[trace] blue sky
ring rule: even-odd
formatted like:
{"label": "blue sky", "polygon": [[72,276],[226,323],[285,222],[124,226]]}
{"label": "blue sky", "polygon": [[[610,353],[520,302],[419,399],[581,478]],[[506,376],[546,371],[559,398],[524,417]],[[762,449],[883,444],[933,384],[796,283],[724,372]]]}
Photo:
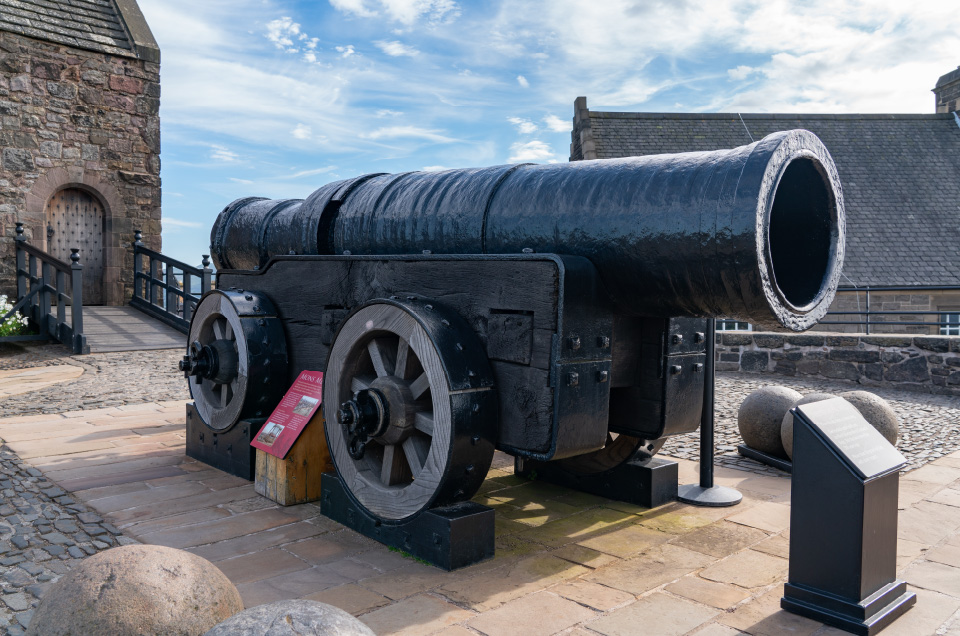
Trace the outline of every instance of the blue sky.
{"label": "blue sky", "polygon": [[568,160],[574,98],[585,94],[591,109],[663,112],[933,112],[932,88],[939,76],[960,65],[960,13],[951,2],[887,0],[730,1],[525,0],[139,0],[161,49],[161,110],[164,252],[195,264],[208,249],[210,227],[222,207],[238,197],[302,198],[326,182],[366,173]]}

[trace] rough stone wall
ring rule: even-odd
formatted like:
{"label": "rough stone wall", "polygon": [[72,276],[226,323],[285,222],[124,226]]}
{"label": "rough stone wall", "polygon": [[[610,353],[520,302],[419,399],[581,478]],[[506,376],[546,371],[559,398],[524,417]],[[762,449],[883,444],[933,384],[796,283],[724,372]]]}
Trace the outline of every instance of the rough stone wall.
{"label": "rough stone wall", "polygon": [[834,333],[817,333],[789,334],[758,332],[722,332],[717,335],[717,370],[780,374],[791,376],[809,376],[843,380],[868,386],[892,386],[930,393],[960,395],[960,336],[854,335]]}
{"label": "rough stone wall", "polygon": [[44,205],[53,193],[65,187],[77,187],[93,193],[104,205],[104,296],[106,304],[121,304],[132,295],[132,245],[134,229],[141,229],[147,246],[160,250],[161,217],[159,105],[160,101],[159,64],[56,45],[7,32],[0,32],[0,257],[0,294],[15,291],[14,222],[24,222],[28,240],[41,246],[45,243]]}

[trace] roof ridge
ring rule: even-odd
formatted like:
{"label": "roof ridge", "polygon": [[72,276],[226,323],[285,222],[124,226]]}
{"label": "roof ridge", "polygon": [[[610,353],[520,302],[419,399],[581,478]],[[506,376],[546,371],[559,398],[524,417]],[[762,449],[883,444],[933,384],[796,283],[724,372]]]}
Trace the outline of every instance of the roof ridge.
{"label": "roof ridge", "polygon": [[725,113],[693,113],[671,112],[626,112],[589,110],[590,117],[634,119],[691,119],[722,120],[731,119],[736,120],[741,117],[745,119],[770,120],[789,120],[793,119],[814,120],[932,120],[951,118],[951,113],[840,113],[836,114],[822,113],[739,113],[735,112]]}

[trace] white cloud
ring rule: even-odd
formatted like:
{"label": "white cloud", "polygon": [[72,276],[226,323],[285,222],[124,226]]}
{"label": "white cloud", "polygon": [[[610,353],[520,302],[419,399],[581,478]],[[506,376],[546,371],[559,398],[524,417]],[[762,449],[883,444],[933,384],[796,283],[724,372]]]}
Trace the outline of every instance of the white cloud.
{"label": "white cloud", "polygon": [[727,75],[734,80],[743,80],[756,72],[756,70],[752,67],[744,65],[740,65],[735,68],[727,70]]}
{"label": "white cloud", "polygon": [[285,16],[267,23],[267,39],[274,43],[277,48],[291,52],[295,52],[298,50],[294,45],[294,39],[303,39],[299,36],[305,36],[301,32],[301,25],[292,21],[291,17]]}
{"label": "white cloud", "polygon": [[205,224],[197,222],[180,220],[167,216],[163,216],[162,222],[164,226],[182,227],[189,228],[198,228],[205,227]]}
{"label": "white cloud", "polygon": [[522,75],[517,75],[516,79],[519,85],[523,88],[529,88],[530,85],[528,80]]}
{"label": "white cloud", "polygon": [[304,140],[309,139],[312,134],[312,127],[299,123],[291,132],[292,136],[297,139]]}
{"label": "white cloud", "polygon": [[221,145],[212,144],[211,147],[210,158],[216,161],[229,162],[235,162],[239,160],[240,156],[236,153]]}
{"label": "white cloud", "polygon": [[364,138],[374,140],[404,138],[418,138],[443,143],[455,142],[456,140],[447,136],[442,135],[440,130],[426,129],[414,126],[392,126],[388,127],[382,127],[368,133],[359,135]]}
{"label": "white cloud", "polygon": [[352,13],[360,17],[375,17],[378,15],[376,11],[370,10],[366,5],[365,0],[329,0],[331,6],[339,11],[347,13]]}
{"label": "white cloud", "polygon": [[516,117],[509,117],[508,121],[516,126],[518,130],[521,134],[534,134],[538,129],[537,125],[529,120]]}
{"label": "white cloud", "polygon": [[281,178],[290,179],[296,179],[309,176],[314,176],[329,173],[337,169],[337,166],[332,165],[309,170],[301,171],[291,175],[283,177]]}
{"label": "white cloud", "polygon": [[355,50],[353,45],[348,45],[346,46],[336,46],[335,49],[340,55],[341,58],[347,58],[355,54]]}
{"label": "white cloud", "polygon": [[564,120],[552,114],[550,114],[543,118],[543,120],[549,130],[553,132],[568,132],[572,130],[572,124],[569,120]]}
{"label": "white cloud", "polygon": [[[378,0],[378,4],[389,20],[402,23],[408,26],[412,25],[423,16],[427,17],[428,24],[432,26],[450,23],[460,16],[460,9],[456,2],[449,0]],[[371,18],[380,16],[379,12],[371,8],[366,0],[330,0],[330,4],[336,9],[345,13],[351,13],[360,17]]]}
{"label": "white cloud", "polygon": [[241,184],[248,185],[255,183],[252,180],[230,177],[229,180],[230,181]]}
{"label": "white cloud", "polygon": [[303,56],[304,60],[310,63],[316,63],[318,59],[316,55],[313,51],[307,51]]}
{"label": "white cloud", "polygon": [[377,118],[394,117],[399,116],[403,114],[402,112],[388,109],[378,109],[375,114]]}
{"label": "white cloud", "polygon": [[547,143],[537,140],[533,140],[526,142],[517,142],[511,145],[511,153],[508,162],[511,163],[537,161],[549,160],[556,159],[556,155]]}
{"label": "white cloud", "polygon": [[422,171],[427,172],[436,172],[450,169],[448,167],[440,165],[431,165],[429,166],[425,166],[421,168]]}
{"label": "white cloud", "polygon": [[393,57],[406,56],[414,57],[420,53],[416,48],[406,45],[398,41],[388,41],[378,40],[373,43],[386,54]]}

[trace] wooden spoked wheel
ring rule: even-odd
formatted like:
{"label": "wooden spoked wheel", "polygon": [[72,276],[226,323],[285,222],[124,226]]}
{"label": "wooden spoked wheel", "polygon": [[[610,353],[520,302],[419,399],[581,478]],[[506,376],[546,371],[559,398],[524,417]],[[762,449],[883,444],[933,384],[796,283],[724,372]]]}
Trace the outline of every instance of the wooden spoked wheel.
{"label": "wooden spoked wheel", "polygon": [[203,421],[216,430],[224,430],[238,421],[246,392],[249,369],[247,343],[243,335],[241,319],[232,303],[222,294],[214,294],[206,297],[196,308],[188,336],[188,355],[197,355],[205,347],[213,348],[217,354],[221,368],[209,378],[199,374],[190,377],[189,387]]}
{"label": "wooden spoked wheel", "polygon": [[[407,518],[427,508],[470,498],[482,480],[492,459],[493,449],[491,429],[478,416],[481,410],[490,411],[491,387],[476,391],[452,390],[448,369],[457,366],[445,357],[463,356],[464,346],[474,346],[472,331],[453,338],[438,337],[427,330],[455,330],[459,326],[444,318],[437,319],[437,310],[376,301],[355,311],[342,325],[331,350],[324,379],[324,407],[328,444],[337,472],[355,500],[375,516],[392,521]],[[448,351],[434,341],[455,344]]]}
{"label": "wooden spoked wheel", "polygon": [[215,290],[205,295],[195,309],[188,334],[188,352],[179,366],[187,377],[190,391],[202,420],[211,428],[218,431],[227,430],[243,418],[262,417],[273,409],[282,397],[285,388],[288,359],[282,327],[270,300],[257,292],[234,290]]}

